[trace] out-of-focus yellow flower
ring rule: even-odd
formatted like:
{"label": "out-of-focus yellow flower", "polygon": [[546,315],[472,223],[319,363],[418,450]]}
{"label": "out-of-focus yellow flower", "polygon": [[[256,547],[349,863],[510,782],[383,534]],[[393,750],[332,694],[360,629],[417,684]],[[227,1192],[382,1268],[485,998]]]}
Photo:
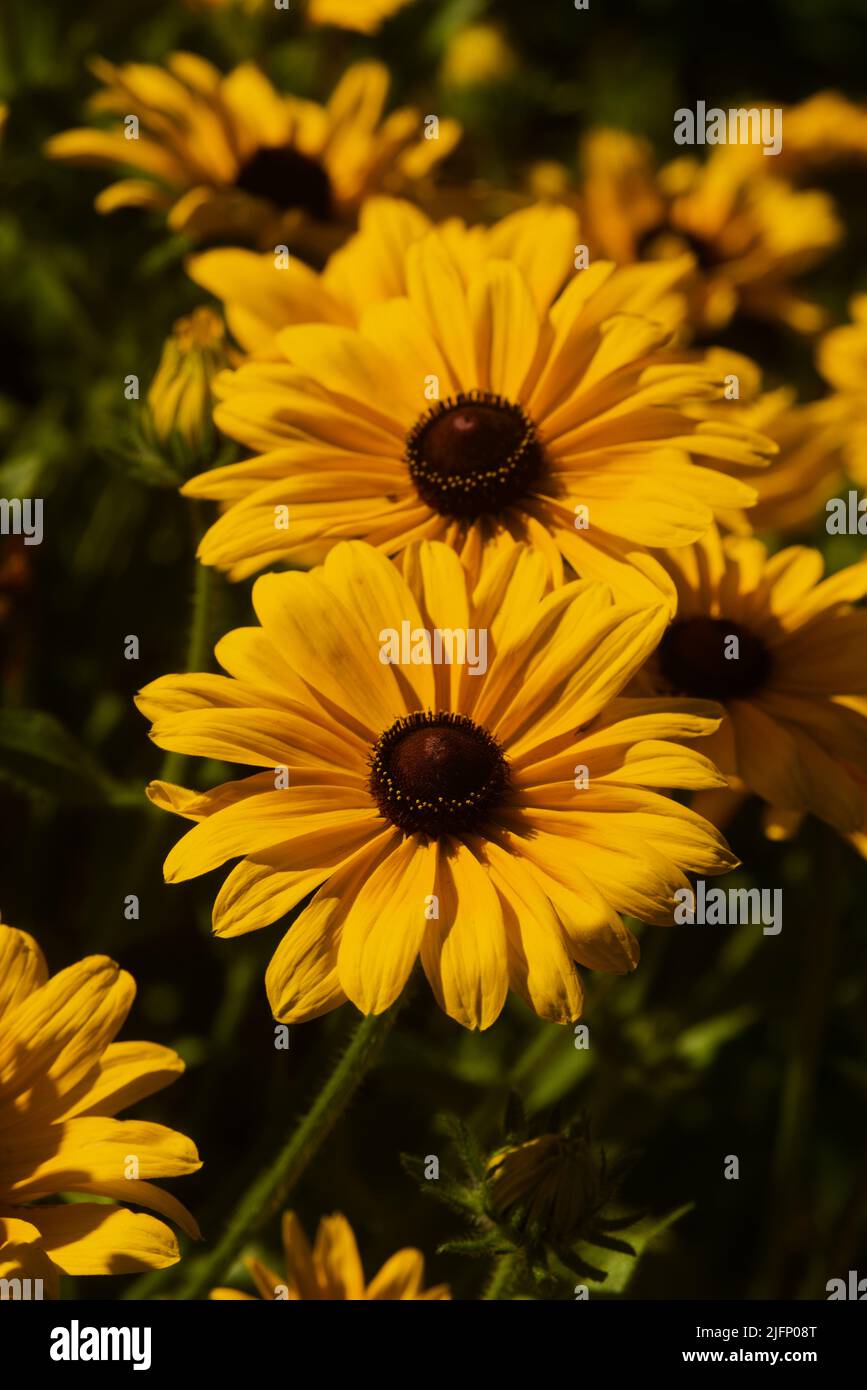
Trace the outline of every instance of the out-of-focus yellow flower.
{"label": "out-of-focus yellow flower", "polygon": [[530,1227],[538,1227],[544,1235],[556,1242],[565,1241],[579,1233],[596,1211],[602,1194],[598,1161],[588,1141],[582,1137],[551,1132],[500,1150],[489,1160],[488,1171],[493,1209],[498,1214],[507,1216],[517,1208],[524,1208],[523,1222]]}
{"label": "out-of-focus yellow flower", "polygon": [[411,0],[309,0],[307,13],[312,24],[331,25],[371,35],[380,28],[383,22],[408,4]]}
{"label": "out-of-focus yellow flower", "polygon": [[155,432],[161,443],[167,443],[172,434],[177,433],[192,450],[197,451],[211,435],[213,402],[211,383],[217,372],[240,361],[240,355],[229,347],[222,318],[212,309],[201,305],[189,315],[176,321],[172,334],[165,342],[159,366],[148,393],[148,403]]}
{"label": "out-of-focus yellow flower", "polygon": [[867,294],[853,296],[849,305],[852,322],[829,331],[820,341],[817,357],[820,372],[836,391],[845,431],[843,455],[847,471],[860,485],[867,486]]}
{"label": "out-of-focus yellow flower", "polygon": [[333,246],[342,241],[364,198],[377,189],[398,191],[421,179],[452,150],[461,133],[457,122],[444,118],[425,126],[419,112],[406,106],[383,116],[390,80],[386,67],[376,62],[357,63],[346,71],[325,105],[278,93],[255,63],[244,63],[225,76],[199,55],[174,52],[163,67],[134,63],[118,67],[99,58],[91,66],[105,86],[92,100],[92,109],[122,118],[112,129],[75,128],[52,137],[45,146],[48,156],[80,164],[128,166],[139,175],[111,185],[98,196],[95,207],[102,213],[129,206],[166,209],[170,226],[196,239],[227,238],[264,247],[285,243]]}
{"label": "out-of-focus yellow flower", "polygon": [[[375,33],[386,19],[409,4],[411,0],[307,0],[306,13],[310,22],[317,25],[328,25],[367,34]],[[278,8],[283,10],[296,9],[298,0],[283,0],[280,6],[275,5],[275,0],[185,0],[191,9],[219,9],[234,6],[249,14],[260,13],[266,9]]]}
{"label": "out-of-focus yellow flower", "polygon": [[569,172],[565,165],[557,161],[540,161],[532,165],[529,171],[529,188],[532,197],[537,199],[568,200],[570,193],[571,180]]}
{"label": "out-of-focus yellow flower", "polygon": [[[177,1240],[169,1226],[147,1213],[132,1213],[126,1203],[153,1209],[197,1238],[197,1223],[180,1203],[150,1180],[195,1172],[200,1166],[194,1143],[180,1133],[146,1121],[116,1119],[117,1112],[173,1082],[184,1071],[181,1059],[170,1049],[150,1043],[112,1041],[123,1024],[135,994],[134,980],[105,956],[91,956],[50,977],[40,947],[30,935],[0,923],[0,1275],[44,1278],[50,1295],[57,1295],[60,1273],[95,1276],[169,1267],[179,1259]],[[69,1202],[47,1200],[67,1193],[84,1194],[92,1200]]]}
{"label": "out-of-focus yellow flower", "polygon": [[837,244],[842,232],[830,196],[818,190],[797,190],[764,169],[767,159],[757,163],[752,146],[717,147],[705,163],[684,156],[657,170],[648,143],[624,132],[602,129],[591,133],[584,145],[584,179],[581,197],[587,239],[593,251],[621,262],[668,259],[691,251],[697,260],[691,299],[691,318],[700,331],[718,330],[738,312],[779,321],[799,332],[815,332],[825,323],[822,309],[796,294],[790,279],[814,265]]}
{"label": "out-of-focus yellow flower", "polygon": [[517,68],[516,59],[513,51],[500,29],[492,24],[480,23],[467,26],[457,31],[448,43],[441,70],[441,78],[445,85],[462,88],[488,85],[508,80]]}
{"label": "out-of-focus yellow flower", "polygon": [[9,113],[9,105],[5,102],[0,102],[0,142],[4,140]]}
{"label": "out-of-focus yellow flower", "polygon": [[[423,1289],[424,1259],[420,1251],[412,1248],[401,1249],[388,1260],[370,1282],[366,1281],[354,1233],[346,1218],[340,1212],[320,1219],[313,1249],[295,1213],[290,1211],[283,1214],[282,1233],[287,1273],[281,1277],[258,1259],[247,1259],[246,1264],[261,1299],[271,1301],[426,1301],[451,1299],[450,1290],[445,1284]],[[222,1286],[211,1291],[210,1298],[216,1300],[251,1300],[255,1296]]]}
{"label": "out-of-focus yellow flower", "polygon": [[727,420],[752,429],[771,439],[779,448],[765,469],[744,471],[736,465],[717,464],[722,469],[749,482],[757,494],[756,504],[748,509],[720,514],[721,525],[743,534],[761,531],[785,531],[810,526],[844,478],[841,450],[846,434],[844,402],[836,394],[806,404],[798,404],[795,391],[788,386],[762,392],[760,369],[751,360],[739,354],[711,349],[708,356],[728,379],[737,381],[738,398],[699,405],[692,413],[721,425]]}

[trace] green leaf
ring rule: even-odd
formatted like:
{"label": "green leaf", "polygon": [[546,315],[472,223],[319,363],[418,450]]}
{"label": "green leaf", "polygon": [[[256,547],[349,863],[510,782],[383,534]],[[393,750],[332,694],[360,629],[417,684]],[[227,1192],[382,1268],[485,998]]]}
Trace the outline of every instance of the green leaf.
{"label": "green leaf", "polygon": [[58,801],[76,804],[88,804],[115,799],[119,789],[88,751],[50,714],[35,710],[0,710],[0,776],[27,791],[46,793]]}
{"label": "green leaf", "polygon": [[625,1292],[637,1268],[639,1259],[654,1240],[671,1227],[692,1208],[692,1204],[687,1204],[660,1216],[649,1216],[641,1219],[628,1229],[629,1244],[634,1250],[634,1255],[620,1250],[601,1250],[594,1243],[580,1242],[574,1252],[580,1258],[586,1255],[596,1268],[606,1274],[604,1294],[619,1294]]}

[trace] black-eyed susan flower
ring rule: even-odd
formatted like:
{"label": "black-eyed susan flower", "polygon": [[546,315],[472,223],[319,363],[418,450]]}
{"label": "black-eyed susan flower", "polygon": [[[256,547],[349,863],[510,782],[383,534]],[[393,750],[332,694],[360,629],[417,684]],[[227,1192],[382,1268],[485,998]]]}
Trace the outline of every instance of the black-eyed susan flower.
{"label": "black-eyed susan flower", "polygon": [[[486,1028],[498,1017],[510,986],[543,1017],[564,1023],[580,1015],[582,990],[574,964],[623,973],[637,963],[637,946],[619,914],[671,921],[674,889],[685,885],[684,870],[721,872],[735,862],[711,826],[661,793],[661,787],[717,787],[721,778],[705,758],[666,741],[715,728],[700,708],[616,700],[665,629],[666,610],[617,607],[605,586],[578,582],[553,591],[543,555],[521,546],[507,550],[473,591],[454,551],[441,543],[412,543],[404,558],[404,574],[373,548],[357,541],[340,545],[313,572],[271,574],[258,579],[252,595],[260,626],[232,631],[215,648],[226,675],[167,676],[152,683],[137,698],[158,746],[261,769],[202,794],[158,781],[148,791],[156,804],[196,822],[165,860],[166,879],[178,883],[238,858],[213,906],[214,932],[231,937],[268,925],[315,894],[286,933],[268,968],[266,984],[274,1016],[286,1022],[309,1020],[350,999],[363,1013],[382,1013],[398,998],[418,957],[441,1008],[466,1027]],[[438,663],[436,643],[464,636]]]}
{"label": "black-eyed susan flower", "polygon": [[[738,382],[738,398],[697,407],[697,417],[736,421],[772,439],[778,450],[766,468],[750,471],[747,478],[757,494],[756,504],[745,511],[720,514],[720,524],[741,533],[796,530],[808,527],[824,512],[826,502],[845,478],[841,452],[846,436],[846,406],[836,393],[815,401],[799,403],[791,386],[762,391],[761,372],[753,362],[739,354],[711,350],[710,357],[719,364],[729,380]],[[746,476],[736,465],[718,464],[737,476]]]}
{"label": "black-eyed susan flower", "polygon": [[852,322],[831,329],[820,340],[817,353],[818,368],[836,393],[835,400],[843,430],[843,457],[847,471],[856,482],[867,486],[867,366],[867,295],[855,295],[848,304]]}
{"label": "black-eyed susan flower", "polygon": [[104,87],[92,100],[92,110],[121,118],[109,129],[81,128],[55,135],[45,147],[49,156],[77,163],[125,167],[135,172],[101,192],[95,203],[101,213],[130,206],[166,209],[170,226],[198,240],[227,239],[263,246],[320,238],[333,244],[341,239],[365,196],[383,186],[409,184],[422,177],[454,147],[460,133],[456,123],[444,118],[426,131],[420,113],[405,107],[384,115],[389,85],[389,72],[379,62],[358,63],[347,70],[325,105],[278,93],[255,63],[244,63],[225,76],[197,54],[172,53],[165,67],[142,64],[116,66],[98,58],[91,66]]}
{"label": "black-eyed susan flower", "polygon": [[771,556],[757,539],[742,537],[721,538],[714,531],[698,545],[670,553],[666,562],[679,591],[678,612],[642,675],[641,688],[658,696],[688,696],[720,702],[726,718],[704,746],[735,792],[756,794],[767,803],[776,818],[812,813],[844,834],[860,830],[865,820],[862,782],[867,764],[867,611],[852,606],[867,593],[867,561],[851,566],[823,580],[823,558],[817,550],[795,545]]}
{"label": "black-eyed susan flower", "polygon": [[[190,256],[186,267],[197,283],[222,301],[226,319],[237,341],[249,354],[286,361],[275,339],[279,330],[292,324],[319,323],[358,327],[366,310],[376,303],[408,294],[408,250],[434,230],[434,222],[419,208],[404,199],[376,196],[367,199],[359,216],[359,230],[329,257],[321,273],[298,259],[236,248],[215,248]],[[470,225],[455,216],[437,224],[464,282],[490,259],[508,259],[517,265],[527,282],[539,314],[545,314],[573,272],[580,221],[572,210],[538,203],[505,216],[491,226]],[[666,307],[673,317],[678,309],[674,300]]]}
{"label": "black-eyed susan flower", "polygon": [[[274,1301],[293,1301],[308,1300],[337,1301],[446,1300],[450,1298],[449,1286],[439,1285],[424,1289],[424,1257],[417,1249],[405,1248],[392,1255],[370,1281],[366,1280],[355,1236],[347,1219],[340,1212],[321,1218],[312,1248],[295,1213],[289,1210],[282,1217],[282,1234],[286,1272],[279,1275],[256,1258],[245,1262],[260,1299]],[[230,1288],[221,1287],[211,1290],[210,1298],[218,1300],[248,1300],[255,1296]]]}
{"label": "black-eyed susan flower", "polygon": [[591,249],[621,262],[672,258],[690,250],[697,260],[690,301],[690,317],[699,330],[715,331],[726,325],[736,312],[777,320],[800,332],[813,332],[823,326],[824,316],[819,307],[798,295],[791,279],[819,262],[839,241],[842,230],[829,195],[819,190],[797,190],[763,166],[773,161],[755,158],[755,146],[718,146],[704,164],[692,157],[681,157],[657,170],[648,142],[621,131],[602,129],[592,132],[583,146],[584,175],[580,198]]}
{"label": "black-eyed susan flower", "polygon": [[239,360],[239,355],[229,347],[222,318],[209,307],[201,306],[175,323],[171,336],[166,340],[158,368],[149,388],[147,398],[150,416],[157,439],[166,445],[176,433],[193,453],[200,452],[212,433],[213,396],[211,383],[218,372]]}
{"label": "black-eyed susan flower", "polygon": [[467,271],[446,230],[414,240],[405,254],[406,294],[367,305],[357,329],[332,323],[295,324],[276,334],[281,361],[250,361],[218,380],[217,425],[257,455],[243,463],[202,473],[184,486],[188,495],[219,499],[225,510],[203,539],[199,558],[240,578],[274,562],[315,563],[342,537],[359,537],[398,557],[413,538],[444,540],[476,574],[495,551],[522,539],[541,547],[557,580],[566,561],[579,576],[603,580],[638,602],[674,601],[674,591],[653,550],[698,539],[719,510],[750,505],[756,495],[744,482],[695,463],[692,455],[758,465],[772,442],[734,423],[697,420],[686,412],[699,401],[721,398],[724,380],[711,364],[670,353],[670,329],[655,317],[692,261],[619,269],[603,261],[575,273],[555,300],[566,219],[555,219],[550,241],[556,256],[537,255],[530,273],[517,260],[488,257],[481,237],[481,261]]}
{"label": "black-eyed susan flower", "polygon": [[[171,1083],[184,1070],[182,1060],[170,1049],[150,1043],[113,1041],[128,1013],[136,989],[132,978],[104,956],[91,956],[49,978],[42,951],[30,935],[0,923],[0,1268],[16,1266],[27,1276],[45,1277],[47,1260],[54,1293],[60,1273],[83,1275],[126,1273],[169,1266],[179,1259],[177,1240],[170,1227],[150,1214],[130,1211],[127,1204],[157,1211],[197,1238],[196,1222],[183,1206],[151,1180],[195,1172],[200,1166],[195,1146],[186,1136],[153,1122],[115,1119],[118,1112]],[[76,1194],[85,1200],[56,1201],[63,1194]]]}

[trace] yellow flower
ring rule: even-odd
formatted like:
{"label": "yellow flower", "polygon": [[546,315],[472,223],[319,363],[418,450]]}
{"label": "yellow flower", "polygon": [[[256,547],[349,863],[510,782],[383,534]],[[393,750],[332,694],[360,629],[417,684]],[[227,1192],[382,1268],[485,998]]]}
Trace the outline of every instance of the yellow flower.
{"label": "yellow flower", "polygon": [[[376,196],[367,200],[360,213],[359,230],[331,255],[320,274],[296,257],[277,257],[237,248],[215,248],[188,257],[187,271],[196,282],[222,301],[230,329],[240,344],[251,354],[285,361],[275,337],[281,329],[294,324],[322,322],[359,328],[366,310],[381,301],[408,294],[409,250],[436,229],[427,214],[405,200]],[[579,228],[577,216],[570,209],[539,204],[509,214],[492,226],[469,225],[453,216],[435,227],[458,266],[464,281],[491,259],[509,259],[515,263],[528,282],[540,314],[549,308],[572,273]]]}
{"label": "yellow flower", "polygon": [[[424,1289],[424,1259],[420,1251],[410,1248],[401,1249],[388,1260],[370,1282],[366,1282],[355,1237],[347,1219],[340,1212],[321,1218],[312,1250],[296,1214],[290,1211],[283,1214],[282,1229],[286,1274],[281,1277],[257,1259],[247,1259],[246,1264],[261,1299],[275,1301],[323,1300],[328,1301],[450,1300],[449,1286],[439,1285]],[[254,1296],[229,1288],[216,1288],[209,1293],[212,1300],[249,1300]]]}
{"label": "yellow flower", "polygon": [[698,329],[714,331],[726,325],[737,311],[779,321],[802,333],[820,329],[825,319],[819,307],[795,294],[790,278],[813,266],[838,243],[842,231],[829,195],[817,190],[797,190],[762,167],[770,160],[756,161],[754,146],[718,146],[704,164],[691,157],[680,157],[657,171],[648,143],[624,132],[602,129],[593,132],[585,142],[582,196],[589,244],[596,252],[622,262],[672,258],[692,250],[698,264],[692,287],[691,316]]}
{"label": "yellow flower", "polygon": [[[152,1208],[198,1238],[196,1222],[177,1200],[152,1183],[151,1179],[194,1172],[201,1166],[194,1145],[186,1136],[149,1121],[115,1119],[117,1112],[171,1083],[184,1070],[182,1060],[169,1048],[147,1043],[113,1041],[129,1010],[136,989],[132,978],[104,956],[91,956],[49,978],[42,951],[30,935],[0,923],[0,1271],[50,1278],[49,1292],[56,1294],[59,1274],[102,1275],[167,1267],[180,1258],[172,1229],[153,1216],[128,1210],[126,1203]],[[45,1199],[71,1193],[114,1199],[46,1204]]]}
{"label": "yellow flower", "polygon": [[769,558],[764,546],[753,538],[721,538],[713,531],[698,545],[668,554],[667,564],[679,591],[678,613],[642,675],[641,688],[658,696],[688,696],[717,701],[726,709],[724,721],[704,746],[735,792],[752,792],[784,815],[811,812],[844,834],[860,830],[864,821],[863,792],[847,764],[865,774],[867,764],[867,612],[851,606],[867,592],[867,560],[823,580],[823,558],[816,549],[792,546]]}
{"label": "yellow flower", "polygon": [[798,173],[805,169],[812,170],[839,162],[867,157],[867,106],[852,102],[837,91],[825,91],[813,95],[797,105],[784,108],[782,126],[783,136],[780,154],[775,160],[786,173]]}
{"label": "yellow flower", "polygon": [[439,1005],[465,1027],[486,1028],[498,1018],[510,985],[542,1016],[562,1023],[580,1016],[582,988],[572,962],[621,973],[635,966],[638,950],[619,913],[669,922],[684,868],[720,873],[735,862],[712,828],[656,789],[719,786],[719,775],[705,758],[664,741],[715,727],[700,707],[615,700],[662,635],[666,610],[616,607],[606,586],[577,582],[551,592],[544,556],[521,546],[505,551],[473,593],[455,552],[442,544],[413,543],[404,557],[404,575],[373,547],[351,541],[333,548],[322,569],[265,575],[253,587],[253,603],[261,626],[232,631],[215,648],[226,675],[165,676],[146,687],[137,699],[159,747],[262,769],[201,794],[158,781],[148,791],[156,804],[196,822],[165,860],[166,881],[182,882],[240,857],[218,893],[213,916],[215,933],[231,937],[272,923],[316,892],[279,944],[265,980],[273,1013],[285,1022],[311,1020],[350,999],[363,1013],[381,1013],[399,996],[419,955]]}
{"label": "yellow flower", "polygon": [[517,69],[515,56],[503,34],[494,24],[478,23],[458,29],[448,43],[442,66],[441,77],[444,84],[455,87],[474,87],[507,81]]}
{"label": "yellow flower", "polygon": [[165,68],[138,63],[118,67],[98,58],[92,66],[105,88],[92,99],[93,109],[123,118],[113,129],[75,129],[54,136],[45,147],[49,156],[84,164],[128,166],[138,174],[109,186],[95,201],[102,213],[126,206],[167,209],[170,227],[198,239],[229,238],[265,247],[301,239],[337,244],[367,194],[387,185],[406,186],[421,178],[456,145],[460,132],[456,122],[441,119],[437,138],[426,138],[419,113],[406,107],[382,118],[390,82],[387,68],[373,61],[350,66],[325,105],[277,93],[255,63],[244,63],[225,76],[197,54],[173,53]]}
{"label": "yellow flower", "polygon": [[155,432],[161,442],[165,444],[176,431],[192,450],[199,451],[212,431],[213,400],[211,382],[218,371],[240,360],[240,356],[229,348],[222,319],[212,309],[202,306],[175,323],[172,335],[165,343],[159,366],[148,392],[148,403]]}
{"label": "yellow flower", "polygon": [[410,0],[309,0],[307,13],[310,21],[316,24],[329,25],[368,34],[375,33],[385,20],[408,4]]}
{"label": "yellow flower", "polygon": [[490,1159],[487,1169],[491,1190],[491,1201],[495,1213],[506,1215],[516,1207],[524,1207],[524,1222],[529,1226],[537,1225],[555,1241],[564,1241],[575,1235],[593,1215],[605,1194],[601,1185],[598,1161],[585,1137],[548,1133],[502,1149]]}
{"label": "yellow flower", "polygon": [[867,374],[867,295],[855,295],[850,302],[851,323],[832,329],[820,341],[818,351],[818,366],[824,377],[836,391],[841,420],[844,428],[843,458],[848,472],[854,480],[863,486],[867,486]]}
{"label": "yellow flower", "polygon": [[[386,19],[408,4],[411,0],[307,0],[306,13],[310,22],[319,25],[328,25],[367,34],[375,33]],[[186,0],[191,8],[223,8],[234,5],[248,13],[259,13],[265,9],[274,7],[274,0]],[[283,9],[295,9],[295,0],[284,0]]]}
{"label": "yellow flower", "polygon": [[[662,265],[617,268],[602,261],[578,272],[556,299],[574,242],[571,216],[552,217],[548,229],[535,211],[506,221],[521,251],[509,259],[490,258],[492,233],[441,228],[413,241],[396,259],[380,246],[385,273],[405,280],[407,294],[367,304],[357,329],[334,322],[293,324],[276,334],[279,361],[251,361],[218,380],[216,422],[223,432],[255,452],[256,458],[198,475],[185,485],[187,495],[218,499],[225,510],[201,542],[199,558],[240,578],[281,560],[303,565],[318,562],[341,537],[361,537],[397,557],[414,537],[445,540],[476,574],[495,551],[522,539],[542,547],[558,580],[565,559],[580,576],[599,579],[639,602],[674,601],[674,590],[652,551],[700,538],[717,511],[751,505],[756,493],[743,482],[694,463],[691,454],[755,465],[771,442],[740,426],[691,419],[688,408],[723,395],[723,377],[702,359],[684,360],[669,351],[670,329],[654,315],[667,316],[673,287],[689,272],[690,257]],[[532,243],[522,235],[531,225],[540,230]]]}
{"label": "yellow flower", "polygon": [[[708,357],[719,365],[721,371],[738,377],[739,399],[702,405],[695,412],[698,418],[737,422],[759,432],[773,441],[779,450],[766,468],[750,471],[749,480],[757,494],[757,503],[748,510],[721,514],[720,521],[726,528],[746,534],[753,531],[802,529],[810,526],[823,511],[825,503],[843,481],[841,450],[845,437],[844,406],[836,395],[808,403],[798,403],[793,389],[784,387],[762,392],[759,367],[741,355],[712,349]],[[731,464],[726,470],[743,477],[743,471]]]}

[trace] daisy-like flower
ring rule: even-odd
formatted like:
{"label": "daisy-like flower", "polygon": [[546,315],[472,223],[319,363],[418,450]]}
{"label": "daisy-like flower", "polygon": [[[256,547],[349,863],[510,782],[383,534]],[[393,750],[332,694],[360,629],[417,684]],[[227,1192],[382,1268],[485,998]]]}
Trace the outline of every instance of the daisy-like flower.
{"label": "daisy-like flower", "polygon": [[722,541],[715,531],[696,546],[670,553],[666,561],[680,593],[677,616],[643,671],[639,688],[656,696],[691,696],[720,703],[726,717],[704,747],[735,792],[756,794],[769,804],[771,818],[813,813],[845,835],[861,829],[865,820],[862,782],[867,764],[867,612],[852,605],[867,593],[867,560],[823,580],[823,558],[816,549],[792,546],[769,558],[763,544],[752,538],[730,537]]}
{"label": "daisy-like flower", "polygon": [[[378,196],[367,199],[359,216],[359,230],[330,257],[320,273],[296,257],[285,257],[238,248],[215,248],[188,257],[187,270],[193,280],[221,300],[232,334],[249,354],[285,361],[275,337],[280,330],[293,324],[318,323],[357,328],[370,305],[408,294],[408,250],[435,229],[432,220],[420,209],[403,199]],[[471,225],[454,216],[436,227],[466,284],[470,275],[491,259],[508,259],[516,265],[526,281],[539,314],[547,312],[573,271],[579,232],[578,216],[570,209],[541,203],[509,214],[491,226]],[[663,306],[674,321],[682,303],[674,297]]]}
{"label": "daisy-like flower", "polygon": [[[148,792],[157,805],[197,822],[167,856],[166,880],[185,881],[239,857],[214,902],[214,931],[231,937],[272,923],[314,893],[277,948],[265,978],[273,1014],[286,1023],[313,1019],[350,999],[363,1013],[381,1013],[397,1000],[418,956],[440,1006],[465,1027],[486,1028],[499,1016],[510,985],[540,1016],[564,1023],[580,1015],[582,992],[574,962],[619,974],[635,966],[638,949],[619,913],[671,922],[675,890],[685,885],[684,870],[723,872],[735,862],[715,830],[658,789],[719,786],[719,774],[703,756],[666,741],[717,727],[701,707],[615,700],[662,635],[667,610],[617,607],[606,586],[579,582],[552,591],[543,555],[520,546],[503,553],[473,592],[455,552],[440,543],[412,543],[405,556],[404,574],[371,546],[352,541],[334,548],[320,569],[263,576],[254,586],[253,601],[261,626],[232,631],[215,648],[226,675],[184,675],[159,678],[137,697],[158,746],[262,769],[201,794],[157,781]],[[436,633],[465,637],[437,664]]]}
{"label": "daisy-like flower", "polygon": [[218,379],[216,422],[222,431],[255,452],[253,459],[201,474],[184,485],[187,495],[218,499],[225,510],[200,543],[199,558],[239,579],[275,562],[317,563],[340,538],[362,538],[397,557],[413,538],[439,539],[454,547],[475,575],[495,551],[523,539],[542,548],[558,581],[566,560],[581,577],[600,579],[639,603],[674,602],[674,590],[652,551],[699,538],[719,510],[750,505],[756,494],[745,483],[693,462],[693,453],[748,465],[761,463],[772,442],[733,422],[699,421],[686,412],[699,401],[721,398],[725,382],[711,364],[670,353],[670,329],[654,317],[692,261],[619,269],[603,261],[577,272],[554,301],[565,221],[556,219],[551,241],[558,259],[539,254],[532,275],[513,260],[486,257],[467,271],[444,230],[413,241],[404,255],[406,294],[367,305],[356,329],[332,323],[295,324],[277,333],[280,361],[251,361]]}
{"label": "daisy-like flower", "polygon": [[[794,389],[786,387],[762,391],[760,369],[749,359],[739,354],[711,350],[710,357],[738,381],[739,399],[698,407],[697,417],[736,421],[762,433],[776,444],[778,451],[766,468],[749,472],[749,481],[757,493],[757,503],[745,511],[721,514],[719,520],[726,528],[743,534],[773,530],[784,531],[808,528],[823,511],[827,499],[838,489],[844,478],[841,451],[846,437],[845,406],[836,394],[809,403],[798,403]],[[732,464],[732,475],[743,477],[743,470]]]}
{"label": "daisy-like flower", "polygon": [[867,371],[867,294],[851,298],[849,309],[852,321],[829,331],[820,341],[817,356],[819,370],[835,391],[841,421],[844,428],[843,456],[847,471],[854,480],[863,486],[867,486]]}
{"label": "daisy-like flower", "polygon": [[[56,1295],[60,1275],[120,1274],[172,1266],[180,1257],[172,1228],[149,1214],[130,1212],[126,1203],[153,1209],[197,1239],[199,1230],[188,1210],[150,1180],[195,1172],[200,1166],[195,1146],[185,1135],[151,1122],[116,1119],[117,1112],[173,1082],[185,1067],[171,1049],[148,1043],[114,1041],[135,996],[134,980],[104,956],[91,956],[49,978],[41,949],[30,935],[0,923],[0,1271],[47,1279],[49,1292]],[[72,1192],[110,1201],[51,1201]]]}
{"label": "daisy-like flower", "polygon": [[200,241],[215,238],[272,247],[284,243],[337,244],[354,220],[364,196],[385,186],[407,186],[421,178],[456,145],[461,130],[454,121],[441,119],[434,138],[427,138],[419,112],[405,107],[383,116],[390,81],[386,67],[373,61],[350,66],[324,106],[276,91],[256,64],[244,63],[225,76],[198,55],[181,52],[170,55],[166,67],[138,64],[114,65],[98,58],[91,67],[105,86],[91,101],[94,112],[109,112],[122,120],[110,129],[78,128],[54,136],[45,147],[49,156],[82,164],[125,166],[137,173],[103,190],[95,204],[102,213],[129,206],[165,209],[171,227]]}
{"label": "daisy-like flower", "polygon": [[790,280],[817,263],[838,243],[842,232],[831,198],[823,191],[795,189],[763,168],[768,159],[756,161],[752,146],[718,146],[705,163],[683,156],[657,170],[648,142],[623,132],[604,129],[591,133],[584,146],[584,177],[581,196],[589,244],[597,252],[621,262],[677,257],[690,250],[698,262],[691,295],[691,318],[699,330],[715,331],[726,325],[736,312],[776,320],[802,333],[821,329],[825,317],[818,306],[798,296]]}
{"label": "daisy-like flower", "polygon": [[[273,1301],[325,1300],[332,1301],[448,1300],[451,1296],[448,1286],[441,1284],[424,1289],[424,1257],[417,1249],[405,1248],[392,1255],[368,1284],[366,1280],[355,1236],[347,1219],[340,1212],[321,1218],[312,1249],[295,1212],[288,1211],[282,1217],[282,1237],[285,1256],[286,1274],[280,1276],[256,1258],[244,1261],[261,1299]],[[250,1300],[255,1296],[222,1286],[211,1291],[209,1298],[219,1300]]]}

